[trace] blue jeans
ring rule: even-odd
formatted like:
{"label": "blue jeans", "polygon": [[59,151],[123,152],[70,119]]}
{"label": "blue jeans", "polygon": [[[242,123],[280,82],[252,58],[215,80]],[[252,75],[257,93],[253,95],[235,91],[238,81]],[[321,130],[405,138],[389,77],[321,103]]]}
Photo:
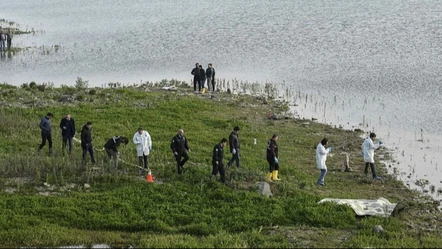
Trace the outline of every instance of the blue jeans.
{"label": "blue jeans", "polygon": [[320,176],[317,182],[318,184],[323,185],[325,184],[324,180],[325,176],[327,173],[327,169],[321,169],[320,172],[321,170]]}
{"label": "blue jeans", "polygon": [[205,85],[206,79],[202,79],[200,80],[201,82],[201,87],[204,88],[205,88]]}
{"label": "blue jeans", "polygon": [[6,45],[5,40],[1,40],[0,43],[0,50],[2,51],[6,51]]}
{"label": "blue jeans", "polygon": [[240,168],[240,161],[239,154],[239,150],[238,148],[235,154],[232,153],[232,158],[230,159],[228,163],[228,167],[229,167],[233,164],[234,160],[236,163],[236,167],[239,168]]}
{"label": "blue jeans", "polygon": [[62,150],[64,155],[65,151],[67,143],[68,143],[69,147],[69,153],[70,155],[72,151],[73,141],[73,140],[71,136],[63,136],[62,141]]}

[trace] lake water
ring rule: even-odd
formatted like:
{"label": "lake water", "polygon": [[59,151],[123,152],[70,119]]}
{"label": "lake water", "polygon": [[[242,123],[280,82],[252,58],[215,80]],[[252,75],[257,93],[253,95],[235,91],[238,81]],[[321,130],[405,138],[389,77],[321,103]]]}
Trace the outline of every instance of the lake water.
{"label": "lake water", "polygon": [[[413,183],[419,179],[428,179],[437,189],[442,187],[442,121],[440,96],[442,91],[442,4],[436,0],[369,1],[355,0],[234,0],[213,1],[129,0],[125,1],[107,0],[15,0],[3,2],[0,11],[0,19],[17,22],[22,30],[37,30],[36,34],[16,36],[13,40],[15,46],[32,48],[11,57],[2,57],[0,64],[0,81],[16,85],[32,81],[74,85],[77,76],[89,81],[89,86],[102,86],[109,82],[133,83],[174,78],[191,82],[190,72],[196,61],[206,66],[210,61],[216,69],[218,78],[235,79],[252,82],[273,82],[290,91],[289,100],[299,105],[293,109],[300,115],[308,118],[315,117],[321,122],[375,131],[388,147],[397,151],[390,169],[399,168],[399,177],[412,188],[421,189]],[[433,196],[440,199],[436,191]]]}

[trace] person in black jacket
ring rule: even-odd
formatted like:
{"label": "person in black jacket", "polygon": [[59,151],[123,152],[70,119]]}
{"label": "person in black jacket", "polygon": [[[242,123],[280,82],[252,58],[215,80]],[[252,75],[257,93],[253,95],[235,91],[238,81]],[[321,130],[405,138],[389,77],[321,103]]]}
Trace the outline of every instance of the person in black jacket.
{"label": "person in black jacket", "polygon": [[118,167],[118,165],[119,153],[117,149],[120,145],[122,143],[127,144],[129,140],[126,137],[114,136],[107,141],[104,146],[106,152],[108,156],[109,162],[108,171],[110,171],[111,165],[111,161],[112,157],[114,161],[114,166],[115,172],[117,171]]}
{"label": "person in black jacket", "polygon": [[266,176],[266,180],[267,182],[271,182],[273,180],[280,180],[278,177],[279,164],[278,147],[276,142],[277,142],[279,138],[278,134],[274,134],[267,144],[267,149],[266,158],[269,164],[269,171]]}
{"label": "person in black jacket", "polygon": [[82,128],[81,133],[81,146],[83,150],[83,152],[82,157],[84,165],[86,162],[86,158],[88,151],[89,153],[91,158],[92,164],[95,164],[96,162],[95,160],[93,147],[92,142],[92,133],[91,135],[92,124],[91,122],[87,122]]}
{"label": "person in black jacket", "polygon": [[215,92],[215,70],[212,66],[212,63],[209,63],[205,74],[206,74],[208,90],[214,92]]}
{"label": "person in black jacket", "polygon": [[184,135],[184,133],[183,129],[179,129],[177,135],[173,137],[170,147],[173,153],[176,160],[177,171],[178,175],[181,175],[183,170],[184,170],[184,165],[187,161],[189,159],[188,155],[186,151],[190,152],[189,146],[188,146],[186,138]]}
{"label": "person in black jacket", "polygon": [[213,150],[212,165],[213,166],[212,173],[212,177],[215,177],[219,171],[221,178],[221,182],[225,183],[225,173],[223,160],[224,156],[224,148],[227,144],[227,139],[223,138],[220,143],[215,145]]}
{"label": "person in black jacket", "polygon": [[38,148],[38,152],[40,152],[43,147],[45,146],[46,142],[47,141],[48,141],[49,147],[49,155],[53,154],[52,153],[52,145],[51,126],[51,119],[53,118],[53,114],[50,112],[48,112],[45,117],[42,118],[40,122],[39,126],[41,130],[41,135],[42,141]]}
{"label": "person in black jacket", "polygon": [[201,87],[200,74],[201,72],[199,67],[199,63],[196,63],[195,66],[196,67],[192,69],[191,74],[194,75],[193,84],[194,82],[194,91],[196,94],[196,87],[198,83],[198,88],[200,93],[201,91]]}
{"label": "person in black jacket", "polygon": [[201,93],[205,93],[206,91],[205,85],[206,81],[206,78],[205,71],[202,66],[203,65],[199,65],[200,71],[200,80],[202,89]]}
{"label": "person in black jacket", "polygon": [[75,135],[75,122],[74,120],[68,112],[65,117],[61,119],[60,126],[62,133],[62,151],[64,156],[67,142],[69,142],[69,154],[71,154],[73,145],[73,138]]}
{"label": "person in black jacket", "polygon": [[229,141],[230,151],[232,154],[232,158],[230,159],[228,163],[228,167],[229,167],[233,164],[234,160],[236,163],[236,167],[239,168],[240,168],[240,160],[239,156],[240,152],[240,146],[239,135],[238,133],[240,129],[238,126],[235,126],[233,130],[229,136]]}

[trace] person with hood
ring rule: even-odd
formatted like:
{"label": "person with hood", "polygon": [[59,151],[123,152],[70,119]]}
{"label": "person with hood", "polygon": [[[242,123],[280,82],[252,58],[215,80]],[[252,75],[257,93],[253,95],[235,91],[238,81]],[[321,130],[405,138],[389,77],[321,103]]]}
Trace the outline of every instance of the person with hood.
{"label": "person with hood", "polygon": [[282,180],[278,178],[279,164],[278,147],[277,142],[279,138],[278,134],[273,134],[273,135],[267,144],[267,150],[266,157],[267,161],[269,164],[269,171],[266,176],[266,181],[268,182],[272,182],[270,181],[275,180],[277,181]]}
{"label": "person with hood", "polygon": [[65,152],[65,151],[67,143],[69,142],[69,154],[71,154],[73,146],[73,138],[75,135],[75,122],[74,120],[68,112],[65,117],[61,119],[60,126],[62,133],[62,151],[64,156]]}
{"label": "person with hood", "polygon": [[150,134],[141,127],[139,127],[137,132],[134,134],[133,138],[133,142],[136,146],[137,153],[139,164],[139,174],[141,174],[143,165],[144,165],[144,170],[148,170],[149,169],[148,162],[148,154],[149,156],[151,149],[152,151],[152,143]]}
{"label": "person with hood", "polygon": [[201,72],[200,70],[199,63],[196,63],[195,66],[196,67],[192,69],[191,73],[194,77],[193,81],[194,85],[194,92],[197,93],[196,89],[197,83],[198,85],[199,92],[201,92],[201,88],[200,73]]}
{"label": "person with hood", "polygon": [[327,154],[331,152],[332,151],[332,147],[325,148],[328,142],[328,138],[323,138],[316,148],[316,159],[317,167],[320,171],[321,172],[317,182],[318,185],[325,186],[325,176],[327,173],[327,168],[326,164]]}
{"label": "person with hood", "polygon": [[127,144],[128,142],[128,138],[124,137],[116,136],[114,136],[107,141],[104,146],[106,152],[108,156],[109,161],[108,167],[108,171],[110,171],[111,165],[111,159],[113,159],[114,163],[114,168],[115,172],[117,171],[118,167],[119,151],[117,149],[120,145],[122,143]]}
{"label": "person with hood", "polygon": [[41,130],[41,135],[42,141],[38,148],[38,152],[40,152],[43,147],[45,146],[46,142],[47,141],[48,141],[49,147],[49,153],[51,156],[52,152],[52,145],[51,126],[51,119],[53,118],[53,114],[50,112],[48,112],[45,117],[42,118],[40,122],[39,126]]}
{"label": "person with hood", "polygon": [[81,134],[81,146],[83,150],[82,159],[83,159],[83,163],[86,164],[86,159],[88,151],[89,152],[93,166],[96,163],[94,155],[94,152],[92,142],[92,135],[91,131],[92,127],[92,122],[88,122],[82,127]]}
{"label": "person with hood", "polygon": [[232,153],[232,157],[229,161],[228,163],[228,167],[229,167],[233,164],[234,160],[236,163],[236,167],[239,168],[240,168],[240,155],[239,157],[240,151],[240,144],[239,135],[238,133],[240,129],[238,126],[235,126],[233,130],[229,136],[229,142],[230,152]]}
{"label": "person with hood", "polygon": [[215,177],[218,173],[219,171],[221,178],[221,182],[225,184],[225,172],[223,160],[224,158],[224,148],[227,144],[227,139],[223,138],[220,143],[216,144],[213,149],[212,164],[213,168],[212,169],[212,177]]}
{"label": "person with hood", "polygon": [[370,133],[369,137],[366,138],[363,143],[361,147],[362,150],[362,154],[365,162],[365,168],[364,172],[367,176],[368,174],[368,170],[369,166],[371,169],[373,179],[381,181],[383,180],[382,178],[376,175],[375,167],[374,162],[374,150],[378,149],[382,144],[382,141],[377,141],[379,142],[375,145],[373,141],[376,137],[376,133]]}
{"label": "person with hood", "polygon": [[184,164],[188,161],[189,157],[187,153],[191,151],[188,145],[186,137],[185,138],[183,129],[179,129],[177,135],[173,137],[173,138],[171,142],[170,147],[176,160],[176,164],[177,170],[178,175],[181,175],[184,169]]}

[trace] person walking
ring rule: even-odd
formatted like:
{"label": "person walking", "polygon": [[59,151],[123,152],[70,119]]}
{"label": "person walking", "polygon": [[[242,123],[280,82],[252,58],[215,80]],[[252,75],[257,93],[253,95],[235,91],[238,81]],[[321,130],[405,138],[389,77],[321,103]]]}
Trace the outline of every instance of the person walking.
{"label": "person walking", "polygon": [[67,143],[69,143],[69,154],[71,154],[73,146],[73,138],[75,135],[76,130],[75,129],[75,122],[74,120],[68,112],[65,117],[61,119],[60,123],[60,127],[62,132],[62,152],[65,156],[65,152]]}
{"label": "person walking", "polygon": [[173,137],[173,138],[171,142],[170,147],[176,160],[177,174],[180,175],[185,172],[184,165],[187,161],[188,161],[189,157],[187,153],[191,151],[188,145],[186,137],[185,138],[183,129],[179,129],[177,135]]}
{"label": "person walking", "polygon": [[108,170],[106,171],[110,172],[112,158],[114,162],[114,172],[117,172],[118,166],[119,155],[119,151],[117,149],[120,145],[122,143],[127,144],[128,142],[128,138],[120,136],[115,136],[107,140],[107,141],[104,146],[106,152],[108,156]]}
{"label": "person walking", "polygon": [[137,132],[134,134],[133,138],[133,142],[136,146],[137,154],[139,165],[139,169],[138,173],[140,174],[142,173],[143,165],[146,172],[149,168],[148,159],[148,154],[149,156],[151,149],[152,151],[152,143],[150,134],[141,127],[139,127]]}
{"label": "person walking", "polygon": [[277,142],[279,139],[279,135],[277,134],[273,134],[273,135],[267,144],[267,150],[266,157],[267,161],[269,164],[269,171],[266,176],[266,181],[268,182],[272,182],[272,180],[276,180],[277,181],[282,180],[278,178],[279,166],[279,162],[278,149]]}
{"label": "person walking", "polygon": [[200,93],[205,93],[206,91],[205,85],[206,81],[206,78],[205,71],[202,66],[203,65],[199,65],[200,71],[200,83],[201,81],[202,92]]}
{"label": "person walking", "polygon": [[212,164],[213,168],[212,169],[212,177],[216,177],[217,174],[220,173],[222,183],[225,183],[225,172],[223,160],[224,158],[224,148],[227,144],[227,140],[228,139],[224,138],[219,142],[221,143],[216,144],[213,149]]}
{"label": "person walking", "polygon": [[325,176],[327,173],[327,168],[326,164],[327,154],[331,152],[332,151],[332,147],[330,147],[326,149],[325,147],[328,143],[328,139],[327,138],[323,138],[316,148],[316,159],[317,167],[320,171],[320,175],[316,183],[322,186],[325,186]]}
{"label": "person walking", "polygon": [[193,84],[194,82],[194,92],[197,93],[196,89],[197,83],[198,85],[198,91],[201,92],[201,87],[200,76],[200,72],[199,63],[196,63],[195,66],[196,67],[192,69],[191,74],[194,75]]}
{"label": "person walking", "polygon": [[87,153],[91,154],[90,155],[93,166],[96,163],[94,155],[94,152],[92,142],[92,135],[91,131],[92,127],[92,122],[88,122],[82,127],[81,134],[81,146],[83,150],[82,157],[84,165],[85,163],[86,165],[86,161]]}
{"label": "person walking", "polygon": [[213,84],[212,80],[214,76],[214,69],[212,68],[212,64],[210,63],[209,62],[208,67],[205,72],[207,83],[208,92],[209,91],[213,91],[214,87],[211,85]]}
{"label": "person walking", "polygon": [[369,137],[367,137],[364,141],[362,145],[362,154],[364,158],[365,164],[365,168],[364,172],[367,176],[368,174],[368,169],[370,166],[371,170],[373,179],[381,181],[383,180],[382,178],[376,175],[375,167],[374,162],[374,150],[378,149],[383,143],[380,141],[375,145],[373,141],[376,137],[376,133],[370,133]]}
{"label": "person walking", "polygon": [[228,167],[229,167],[233,164],[234,160],[236,163],[236,167],[239,168],[240,168],[240,146],[239,133],[238,135],[240,128],[237,126],[235,126],[233,130],[229,136],[229,142],[230,152],[232,153],[232,157],[229,161],[228,163]]}
{"label": "person walking", "polygon": [[49,147],[49,155],[52,155],[52,145],[51,126],[51,119],[53,118],[53,114],[50,112],[48,112],[45,117],[42,118],[40,122],[39,126],[41,130],[41,137],[42,141],[38,148],[38,152],[40,152],[43,147],[45,146],[46,142],[47,141],[48,141]]}

